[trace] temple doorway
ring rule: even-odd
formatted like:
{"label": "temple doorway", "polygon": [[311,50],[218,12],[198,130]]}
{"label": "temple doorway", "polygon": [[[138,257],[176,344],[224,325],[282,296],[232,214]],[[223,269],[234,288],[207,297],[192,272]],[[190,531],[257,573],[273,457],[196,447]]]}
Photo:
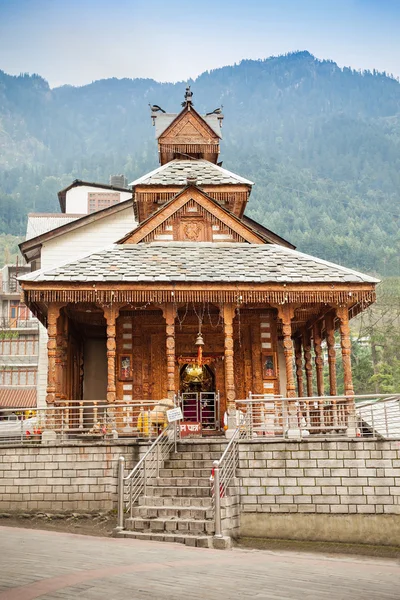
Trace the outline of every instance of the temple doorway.
{"label": "temple doorway", "polygon": [[200,366],[197,364],[189,363],[183,365],[180,369],[180,388],[179,399],[183,414],[183,420],[196,423],[201,423],[203,430],[218,430],[220,426],[219,403],[219,395],[215,388],[215,374],[211,365],[204,364]]}

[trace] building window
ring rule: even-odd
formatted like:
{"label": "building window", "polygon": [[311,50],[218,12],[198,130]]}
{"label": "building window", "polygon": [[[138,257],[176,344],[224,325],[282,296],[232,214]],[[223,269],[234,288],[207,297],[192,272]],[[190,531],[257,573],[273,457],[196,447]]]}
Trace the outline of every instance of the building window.
{"label": "building window", "polygon": [[22,369],[0,368],[0,386],[15,386],[19,385],[24,386],[32,386],[36,385],[37,381],[37,371],[33,369]]}
{"label": "building window", "polygon": [[120,193],[116,192],[88,192],[88,213],[93,213],[119,203],[120,201]]}
{"label": "building window", "polygon": [[29,310],[25,304],[21,303],[17,300],[10,301],[9,311],[10,327],[16,327],[19,321],[25,321],[29,319]]}

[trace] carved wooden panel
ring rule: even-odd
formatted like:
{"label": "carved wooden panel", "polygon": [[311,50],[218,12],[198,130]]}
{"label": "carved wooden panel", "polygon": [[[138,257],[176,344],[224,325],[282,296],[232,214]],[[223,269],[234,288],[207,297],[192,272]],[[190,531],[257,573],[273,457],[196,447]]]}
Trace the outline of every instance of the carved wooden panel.
{"label": "carved wooden panel", "polygon": [[151,363],[150,382],[151,398],[158,400],[167,397],[167,376],[166,349],[165,344],[166,336],[164,332],[151,335]]}
{"label": "carved wooden panel", "polygon": [[159,144],[163,145],[188,144],[219,145],[219,138],[211,128],[194,109],[181,113],[169,127],[163,132],[159,138]]}

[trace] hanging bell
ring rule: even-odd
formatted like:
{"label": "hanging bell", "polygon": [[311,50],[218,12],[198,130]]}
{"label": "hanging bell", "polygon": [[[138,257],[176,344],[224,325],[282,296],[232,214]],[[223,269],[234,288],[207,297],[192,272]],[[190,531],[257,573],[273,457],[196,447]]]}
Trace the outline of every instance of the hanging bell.
{"label": "hanging bell", "polygon": [[204,346],[204,341],[201,333],[200,331],[197,335],[197,338],[195,344],[197,346]]}

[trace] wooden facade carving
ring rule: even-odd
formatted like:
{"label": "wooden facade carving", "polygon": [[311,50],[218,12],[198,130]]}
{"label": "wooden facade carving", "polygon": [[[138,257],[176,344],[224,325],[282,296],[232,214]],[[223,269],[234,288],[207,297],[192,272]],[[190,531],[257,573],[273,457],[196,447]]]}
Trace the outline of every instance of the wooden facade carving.
{"label": "wooden facade carving", "polygon": [[[135,202],[137,207],[139,223],[148,218],[164,204],[173,199],[182,189],[178,187],[159,186],[144,186],[140,185],[135,188]],[[234,184],[236,185],[222,185],[218,186],[198,185],[199,189],[201,189],[210,197],[236,216],[241,217],[247,203],[250,192],[250,187],[246,185]]]}
{"label": "wooden facade carving", "polygon": [[[227,231],[234,241],[246,241],[250,243],[264,243],[263,238],[241,222],[237,218],[221,208],[218,203],[210,198],[195,186],[187,188],[173,200],[148,219],[120,241],[124,244],[133,244],[151,241],[158,235],[162,235],[167,233],[166,227],[174,227],[183,218],[187,218],[196,222],[199,227],[203,222],[209,226],[217,226]],[[203,241],[199,239],[190,239],[184,231],[179,228],[175,233],[173,228],[171,239],[174,239],[174,234],[180,236],[189,241]],[[191,226],[191,236],[196,232]],[[200,238],[200,231],[196,236]]]}
{"label": "wooden facade carving", "polygon": [[215,132],[199,114],[191,106],[185,108],[165,130],[160,136],[158,141],[161,165],[175,158],[185,158],[189,155],[195,158],[204,158],[215,163],[219,153],[219,137]]}
{"label": "wooden facade carving", "polygon": [[[311,316],[315,314],[316,307],[325,304],[335,305],[348,300],[350,287],[337,283],[334,290],[331,285],[318,285],[250,284],[211,284],[191,285],[150,282],[146,284],[138,282],[133,285],[119,282],[93,284],[53,283],[44,284],[32,282],[23,284],[24,292],[24,301],[31,307],[36,306],[36,312],[43,320],[47,312],[43,303],[73,303],[96,302],[107,305],[113,302],[124,304],[143,304],[149,302],[156,304],[170,303],[207,302],[217,304],[235,302],[240,294],[243,304],[254,306],[276,305],[287,303],[304,305],[304,319],[301,326],[307,321],[307,306],[311,310]],[[349,309],[354,317],[364,307],[375,301],[375,292],[371,286],[353,285],[350,290],[353,304]],[[41,311],[37,309],[40,305]]]}

